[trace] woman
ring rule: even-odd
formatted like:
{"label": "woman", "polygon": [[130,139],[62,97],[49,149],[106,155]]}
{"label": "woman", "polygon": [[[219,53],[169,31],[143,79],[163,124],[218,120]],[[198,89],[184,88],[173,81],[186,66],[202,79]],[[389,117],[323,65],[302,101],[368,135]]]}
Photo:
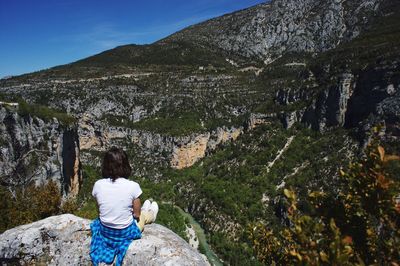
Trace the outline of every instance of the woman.
{"label": "woman", "polygon": [[132,174],[127,155],[123,150],[113,147],[105,155],[103,160],[102,171],[103,179],[98,180],[95,184],[93,188],[92,194],[95,198],[99,209],[99,218],[93,221],[91,225],[92,236],[90,256],[94,265],[97,265],[101,262],[111,264],[117,255],[116,265],[121,265],[126,252],[131,242],[135,239],[141,238],[141,233],[144,229],[144,225],[155,221],[158,211],[158,207],[157,203],[146,200],[142,208],[140,198],[142,191],[138,183],[127,179]]}

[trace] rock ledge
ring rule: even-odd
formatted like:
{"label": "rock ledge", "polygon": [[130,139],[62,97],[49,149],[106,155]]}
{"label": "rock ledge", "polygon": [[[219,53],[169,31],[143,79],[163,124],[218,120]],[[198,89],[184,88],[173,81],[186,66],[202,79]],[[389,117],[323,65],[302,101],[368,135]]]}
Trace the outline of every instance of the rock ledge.
{"label": "rock ledge", "polygon": [[[20,226],[6,231],[0,235],[0,265],[91,265],[89,253],[90,241],[90,220],[85,219],[69,214],[54,216],[29,224]],[[190,245],[170,230],[160,225],[154,224],[146,226],[142,239],[134,241],[130,246],[124,260],[124,265],[209,265],[198,252],[191,248]]]}

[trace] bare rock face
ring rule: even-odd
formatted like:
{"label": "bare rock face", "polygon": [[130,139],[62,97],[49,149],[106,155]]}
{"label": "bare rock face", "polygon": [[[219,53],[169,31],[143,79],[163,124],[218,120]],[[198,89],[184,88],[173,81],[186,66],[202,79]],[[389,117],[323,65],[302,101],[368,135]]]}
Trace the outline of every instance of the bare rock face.
{"label": "bare rock face", "polygon": [[[13,265],[17,264],[28,265],[92,265],[89,254],[91,237],[90,236],[90,220],[80,218],[70,214],[63,214],[65,215],[53,216],[43,220],[11,229],[0,235],[0,265]],[[191,248],[189,244],[167,228],[156,224],[146,225],[146,227],[141,239],[133,241],[128,250],[124,259],[124,265],[209,265],[198,252]]]}
{"label": "bare rock face", "polygon": [[17,109],[11,109],[0,105],[0,175],[3,178],[2,183],[7,187],[23,186],[33,182],[37,185],[42,185],[51,180],[55,181],[60,187],[63,195],[77,196],[82,181],[78,133],[76,126],[64,126],[54,118],[48,121],[29,115],[22,115],[18,113]]}
{"label": "bare rock face", "polygon": [[[331,86],[320,92],[315,96],[317,96],[308,107],[293,111],[280,113],[279,116],[286,128],[290,128],[294,123],[300,121],[309,126],[317,130],[322,131],[328,127],[337,126],[344,126],[346,122],[346,116],[348,109],[349,102],[352,96],[356,86],[355,76],[351,73],[343,73],[337,77],[336,84]],[[290,89],[281,89],[276,93],[275,102],[281,105],[286,105],[309,100],[311,97],[305,89],[292,90]]]}
{"label": "bare rock face", "polygon": [[188,140],[185,140],[188,138],[181,139],[177,139],[174,145],[170,163],[171,167],[177,169],[181,169],[189,167],[193,165],[198,161],[206,156],[207,152],[210,152],[216,149],[218,145],[225,143],[232,140],[233,141],[237,139],[244,131],[243,127],[236,128],[234,127],[228,128],[224,127],[220,127],[213,131],[203,134],[196,135],[190,136]]}
{"label": "bare rock face", "polygon": [[172,136],[122,127],[109,127],[98,122],[93,122],[94,119],[88,116],[84,116],[79,122],[80,144],[81,150],[88,150],[92,149],[100,151],[104,151],[115,145],[115,141],[122,139],[128,139],[137,146],[137,148],[146,153],[156,153],[160,154],[161,160],[168,162],[170,166],[176,169],[181,169],[192,166],[196,162],[205,157],[207,153],[216,149],[218,145],[225,143],[232,140],[236,140],[244,131],[244,127],[219,127],[212,131],[204,133],[196,133],[186,136]]}
{"label": "bare rock face", "polygon": [[224,50],[238,53],[245,56],[255,56],[261,58],[268,64],[287,52],[319,52],[331,49],[343,42],[350,40],[359,35],[368,21],[368,14],[375,14],[383,0],[359,0],[351,1],[331,0],[327,1],[317,0],[273,0],[248,9],[223,16],[219,18],[210,20],[183,30],[162,41],[191,39],[200,42],[210,43]]}
{"label": "bare rock face", "polygon": [[208,142],[211,134],[202,134],[196,137],[190,142],[184,145],[174,148],[173,154],[172,156],[171,165],[173,168],[180,169],[188,167],[192,165],[197,161],[205,156]]}

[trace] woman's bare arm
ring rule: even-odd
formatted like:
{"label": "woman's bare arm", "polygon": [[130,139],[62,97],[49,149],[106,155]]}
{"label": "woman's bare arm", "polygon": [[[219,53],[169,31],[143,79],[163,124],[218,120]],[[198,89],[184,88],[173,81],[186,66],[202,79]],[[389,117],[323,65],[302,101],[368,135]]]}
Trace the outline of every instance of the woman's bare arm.
{"label": "woman's bare arm", "polygon": [[141,212],[141,203],[140,198],[135,198],[137,199],[133,200],[132,204],[133,208],[133,216],[139,223],[139,219]]}

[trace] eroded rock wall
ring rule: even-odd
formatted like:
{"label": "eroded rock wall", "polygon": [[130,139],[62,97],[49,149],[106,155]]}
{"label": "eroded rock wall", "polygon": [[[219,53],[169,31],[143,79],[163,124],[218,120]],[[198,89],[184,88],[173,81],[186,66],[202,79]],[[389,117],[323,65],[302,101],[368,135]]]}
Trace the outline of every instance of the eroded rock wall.
{"label": "eroded rock wall", "polygon": [[201,159],[205,157],[207,153],[212,151],[216,149],[219,145],[227,142],[236,140],[244,131],[243,127],[236,128],[234,127],[231,128],[221,127],[210,133],[195,135],[190,141],[186,143],[178,142],[178,144],[174,146],[171,161],[170,163],[171,167],[178,169],[186,168],[191,166]]}
{"label": "eroded rock wall", "polygon": [[[331,127],[359,128],[363,131],[368,131],[371,125],[382,124],[385,128],[388,138],[400,139],[400,123],[398,107],[400,104],[399,92],[400,94],[400,83],[396,75],[388,74],[387,69],[374,68],[357,74],[347,72],[331,78],[336,84],[316,89],[317,93],[314,97],[307,91],[313,91],[310,89],[281,89],[276,93],[275,102],[282,106],[289,106],[295,104],[311,102],[309,104],[295,110],[282,112],[278,115],[285,127],[290,128],[295,122],[301,122],[310,127],[316,130],[323,131]],[[400,66],[394,65],[390,73],[395,73]]]}
{"label": "eroded rock wall", "polygon": [[245,131],[243,127],[234,128],[220,127],[210,132],[202,133],[196,133],[186,136],[170,136],[146,131],[142,131],[123,127],[109,127],[100,123],[96,123],[91,120],[84,119],[79,122],[80,128],[80,141],[82,150],[94,149],[100,151],[105,151],[115,144],[115,140],[124,139],[136,145],[136,147],[145,153],[154,154],[162,156],[164,160],[169,162],[169,164],[172,168],[179,169],[190,167],[199,160],[205,157],[207,153],[216,149],[218,145],[222,144],[228,141],[235,140]]}
{"label": "eroded rock wall", "polygon": [[20,115],[16,109],[12,109],[0,105],[0,174],[2,185],[8,187],[23,187],[33,182],[37,185],[42,185],[51,180],[55,181],[59,186],[61,191],[64,196],[68,195],[73,196],[77,195],[82,181],[80,162],[79,145],[79,141],[76,127],[72,126],[65,126],[61,124],[55,119],[48,121],[29,115]]}

